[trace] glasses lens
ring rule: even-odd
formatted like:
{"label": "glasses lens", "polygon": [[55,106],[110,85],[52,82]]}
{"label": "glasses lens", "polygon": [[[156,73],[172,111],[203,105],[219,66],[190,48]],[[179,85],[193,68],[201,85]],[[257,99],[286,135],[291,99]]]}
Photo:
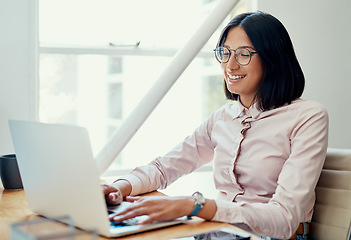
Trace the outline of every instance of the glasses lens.
{"label": "glasses lens", "polygon": [[242,65],[246,65],[249,64],[251,56],[250,57],[250,53],[249,50],[248,50],[244,48],[238,48],[236,51],[236,52],[235,56],[238,63]]}
{"label": "glasses lens", "polygon": [[222,63],[225,62],[227,62],[230,56],[230,52],[227,48],[223,47],[217,47],[215,50],[215,55],[218,61]]}

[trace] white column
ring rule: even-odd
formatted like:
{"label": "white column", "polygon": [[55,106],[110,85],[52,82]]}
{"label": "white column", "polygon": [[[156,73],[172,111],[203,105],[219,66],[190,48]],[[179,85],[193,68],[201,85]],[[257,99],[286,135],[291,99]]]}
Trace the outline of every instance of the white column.
{"label": "white column", "polygon": [[37,120],[37,101],[38,53],[38,0],[28,1],[0,0],[0,27],[1,31],[0,44],[0,139],[0,154],[12,153],[14,150],[8,125],[8,119]]}

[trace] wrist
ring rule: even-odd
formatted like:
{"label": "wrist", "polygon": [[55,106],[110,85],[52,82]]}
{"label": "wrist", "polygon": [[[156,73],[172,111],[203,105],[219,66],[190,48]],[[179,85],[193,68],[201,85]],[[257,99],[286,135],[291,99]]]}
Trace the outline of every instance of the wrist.
{"label": "wrist", "polygon": [[130,195],[132,188],[132,187],[129,181],[123,179],[119,179],[117,180],[111,184],[109,185],[119,191],[121,193],[122,197],[125,197]]}
{"label": "wrist", "polygon": [[194,200],[194,206],[192,211],[188,217],[191,218],[193,216],[197,216],[200,211],[204,206],[206,201],[202,194],[199,192],[195,192],[192,196]]}

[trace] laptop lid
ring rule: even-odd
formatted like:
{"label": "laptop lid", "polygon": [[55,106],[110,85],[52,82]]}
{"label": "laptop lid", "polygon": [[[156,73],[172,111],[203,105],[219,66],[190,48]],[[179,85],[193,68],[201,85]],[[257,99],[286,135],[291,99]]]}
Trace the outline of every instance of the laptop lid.
{"label": "laptop lid", "polygon": [[21,176],[28,204],[31,210],[41,215],[53,218],[65,215],[69,215],[73,218],[75,225],[84,229],[95,229],[101,234],[108,236],[110,235],[109,231],[110,223],[107,217],[107,210],[90,144],[88,134],[86,129],[81,127],[14,120],[10,120],[9,124]]}
{"label": "laptop lid", "polygon": [[[146,225],[138,225],[118,227],[112,226],[108,218],[108,213],[91,147],[87,130],[84,128],[70,125],[50,124],[35,122],[15,120],[9,120],[10,129],[25,193],[30,209],[39,214],[51,218],[55,218],[67,215],[72,217],[75,225],[80,228],[90,230],[95,229],[100,234],[109,237],[123,236],[153,229],[170,226],[188,221],[187,217],[164,222],[158,222]],[[124,208],[128,202],[109,209],[117,212]]]}

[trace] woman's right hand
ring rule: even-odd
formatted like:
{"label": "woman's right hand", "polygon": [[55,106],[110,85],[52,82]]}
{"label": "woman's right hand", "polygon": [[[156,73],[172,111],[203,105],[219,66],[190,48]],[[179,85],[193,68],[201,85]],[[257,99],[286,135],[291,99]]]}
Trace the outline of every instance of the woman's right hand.
{"label": "woman's right hand", "polygon": [[107,203],[112,205],[116,205],[120,204],[123,200],[123,196],[120,190],[117,188],[111,185],[106,184],[102,184],[103,192],[104,195]]}
{"label": "woman's right hand", "polygon": [[131,192],[132,187],[129,181],[123,180],[117,180],[117,181],[111,184],[102,184],[103,193],[105,197],[107,203],[112,205],[116,205],[120,204],[123,200],[123,197],[128,196]]}

